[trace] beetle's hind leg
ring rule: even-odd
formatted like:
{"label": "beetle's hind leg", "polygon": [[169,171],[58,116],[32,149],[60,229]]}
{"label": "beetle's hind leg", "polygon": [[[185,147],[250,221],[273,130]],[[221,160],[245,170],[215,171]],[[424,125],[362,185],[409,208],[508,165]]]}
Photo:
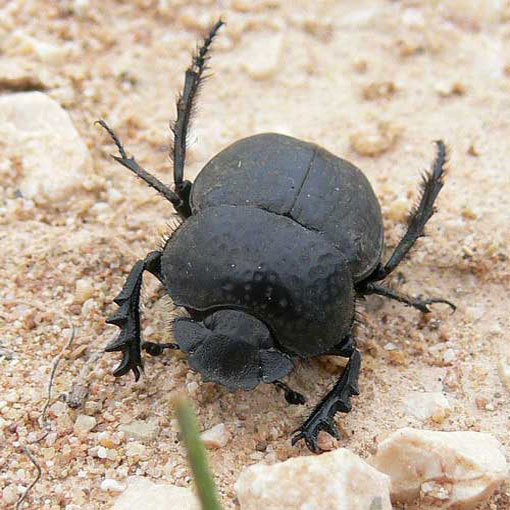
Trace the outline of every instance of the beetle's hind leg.
{"label": "beetle's hind leg", "polygon": [[185,218],[191,216],[190,196],[191,186],[191,182],[184,179],[184,169],[186,153],[186,146],[188,131],[192,115],[195,107],[195,103],[201,84],[205,77],[203,72],[207,69],[208,53],[214,38],[224,22],[220,19],[210,30],[208,35],[192,58],[192,65],[186,70],[183,91],[179,96],[177,102],[177,117],[175,122],[170,126],[173,133],[173,144],[170,155],[173,161],[173,172],[175,187],[175,191],[186,207],[181,215]]}
{"label": "beetle's hind leg", "polygon": [[292,445],[303,439],[310,450],[315,453],[322,453],[317,442],[319,433],[322,429],[338,440],[340,435],[334,420],[335,414],[338,412],[349,413],[352,407],[351,402],[351,397],[359,394],[358,381],[361,364],[361,354],[355,347],[355,341],[352,335],[346,341],[352,348],[349,358],[349,361],[338,381],[316,406],[309,417],[295,432],[296,435],[292,438]]}
{"label": "beetle's hind leg", "polygon": [[444,177],[446,172],[444,167],[447,162],[447,151],[444,142],[440,140],[436,142],[437,146],[437,154],[431,170],[423,177],[421,197],[418,206],[413,209],[409,215],[407,231],[395,249],[389,260],[384,266],[380,265],[363,283],[378,281],[387,277],[400,263],[406,256],[418,238],[423,236],[425,226],[428,221],[436,211],[434,204],[437,197],[444,184]]}
{"label": "beetle's hind leg", "polygon": [[143,368],[140,347],[141,338],[140,317],[140,312],[139,308],[143,271],[148,270],[161,281],[160,263],[161,252],[155,251],[148,254],[144,260],[138,260],[133,267],[121,291],[113,301],[120,307],[106,322],[120,327],[121,331],[118,337],[104,348],[106,352],[121,351],[123,355],[122,361],[114,372],[115,377],[123,376],[132,369],[136,381],[140,376],[140,372]]}

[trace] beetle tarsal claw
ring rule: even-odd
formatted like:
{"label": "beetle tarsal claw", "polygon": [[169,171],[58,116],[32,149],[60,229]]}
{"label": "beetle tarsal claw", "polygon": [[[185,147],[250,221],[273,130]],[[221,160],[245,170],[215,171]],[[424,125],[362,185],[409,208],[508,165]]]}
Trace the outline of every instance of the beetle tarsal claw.
{"label": "beetle tarsal claw", "polygon": [[290,443],[294,445],[303,438],[307,446],[313,453],[321,453],[323,450],[318,445],[317,441],[319,432],[323,430],[337,440],[340,440],[340,434],[333,417],[324,418],[319,415],[313,415],[300,427],[293,432],[295,434]]}
{"label": "beetle tarsal claw", "polygon": [[296,435],[292,438],[292,446],[300,440],[304,439],[307,446],[313,453],[320,453],[322,450],[318,447],[317,440],[319,432],[322,430],[326,432],[336,439],[340,439],[340,434],[334,420],[334,416],[338,412],[348,413],[351,409],[351,397],[359,394],[358,383],[358,379],[361,362],[361,355],[355,348],[347,365],[338,381],[326,396],[316,406],[307,420],[295,431]]}

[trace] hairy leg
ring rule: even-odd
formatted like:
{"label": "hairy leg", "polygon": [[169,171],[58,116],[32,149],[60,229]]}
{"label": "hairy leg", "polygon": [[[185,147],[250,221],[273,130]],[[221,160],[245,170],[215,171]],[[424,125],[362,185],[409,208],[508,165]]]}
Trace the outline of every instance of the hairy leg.
{"label": "hairy leg", "polygon": [[445,171],[444,166],[447,161],[447,152],[444,144],[441,140],[436,142],[437,146],[437,154],[431,170],[423,176],[423,181],[421,187],[421,196],[419,204],[411,211],[408,221],[408,228],[404,236],[399,243],[388,261],[384,266],[380,265],[365,281],[365,283],[382,280],[388,276],[399,264],[406,256],[418,238],[423,236],[425,225],[435,212],[434,203],[438,195],[444,184]]}
{"label": "hairy leg", "polygon": [[179,197],[188,208],[182,212],[184,217],[189,217],[191,214],[191,209],[189,201],[189,197],[191,189],[191,183],[184,180],[184,169],[186,153],[186,147],[187,137],[192,115],[195,108],[195,102],[202,83],[204,79],[204,72],[207,68],[207,63],[208,59],[207,55],[213,40],[219,30],[224,23],[221,18],[210,30],[208,35],[192,58],[192,65],[186,70],[183,91],[179,96],[177,102],[177,118],[171,127],[174,139],[171,154],[173,162],[173,171],[175,187],[175,191]]}
{"label": "hairy leg", "polygon": [[447,300],[439,298],[427,298],[425,299],[410,297],[378,284],[374,283],[370,283],[365,286],[363,293],[364,295],[375,294],[392,299],[413,307],[425,313],[431,312],[427,305],[438,303],[448,304],[455,312],[456,308],[454,304]]}

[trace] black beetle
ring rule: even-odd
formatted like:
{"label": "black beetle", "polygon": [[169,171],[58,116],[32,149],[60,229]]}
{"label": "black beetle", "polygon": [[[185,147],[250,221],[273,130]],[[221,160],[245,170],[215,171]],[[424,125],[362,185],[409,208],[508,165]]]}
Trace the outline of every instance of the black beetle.
{"label": "black beetle", "polygon": [[[410,212],[408,230],[385,265],[381,263],[383,248],[383,227],[380,205],[367,179],[357,167],[312,143],[273,133],[251,136],[229,146],[207,163],[193,184],[184,179],[186,138],[195,101],[206,67],[208,50],[222,23],[221,19],[214,25],[194,56],[185,76],[184,89],[177,102],[177,118],[172,127],[174,141],[172,150],[174,191],[139,166],[134,158],[128,158],[120,141],[103,120],[97,122],[110,134],[120,153],[114,159],[137,175],[172,203],[183,222],[159,251],[154,251],[134,265],[121,292],[114,300],[120,309],[106,321],[121,328],[120,336],[106,347],[106,351],[123,351],[123,360],[113,375],[121,376],[132,370],[138,380],[142,366],[141,349],[158,356],[165,348],[180,349],[188,354],[191,367],[202,374],[203,379],[224,385],[231,390],[251,390],[261,382],[274,384],[283,390],[288,403],[303,404],[305,398],[280,381],[293,370],[296,360],[327,354],[350,358],[337,383],[314,409],[310,416],[295,432],[292,444],[303,438],[311,451],[318,452],[317,436],[321,429],[339,438],[334,419],[335,412],[350,412],[352,395],[358,395],[358,377],[361,359],[353,333],[356,298],[377,293],[428,313],[430,303],[451,303],[442,299],[416,299],[398,293],[377,283],[392,273],[424,231],[425,225],[435,211],[434,202],[443,185],[446,150],[442,141],[437,142],[437,156],[430,172],[424,176],[420,204]],[[143,270],[147,270],[159,279],[176,305],[185,309],[190,316],[174,321],[175,344],[141,343],[139,304]]]}

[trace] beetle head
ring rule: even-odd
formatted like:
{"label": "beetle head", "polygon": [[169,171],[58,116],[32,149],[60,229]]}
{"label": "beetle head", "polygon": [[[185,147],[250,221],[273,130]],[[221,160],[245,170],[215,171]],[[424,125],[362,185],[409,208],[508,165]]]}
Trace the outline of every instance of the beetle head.
{"label": "beetle head", "polygon": [[174,330],[175,338],[181,350],[189,354],[189,362],[191,367],[202,374],[204,380],[222,384],[230,390],[244,389],[249,391],[261,382],[271,383],[287,375],[294,367],[291,358],[275,348],[270,332],[263,322],[242,311],[234,310],[220,310],[210,314],[201,322],[185,318],[176,320]]}

